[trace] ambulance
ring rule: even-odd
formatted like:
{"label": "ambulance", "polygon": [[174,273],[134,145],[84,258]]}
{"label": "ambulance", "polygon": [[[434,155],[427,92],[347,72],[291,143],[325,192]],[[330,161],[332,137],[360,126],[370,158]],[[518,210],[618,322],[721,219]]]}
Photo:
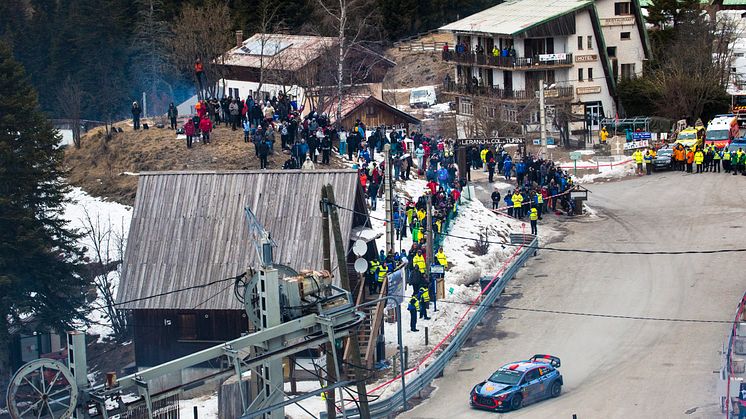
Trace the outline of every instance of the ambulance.
{"label": "ambulance", "polygon": [[728,146],[734,138],[738,138],[740,134],[738,119],[735,115],[730,114],[728,115],[718,115],[710,121],[707,127],[705,138],[705,145],[714,145],[718,148],[724,148]]}

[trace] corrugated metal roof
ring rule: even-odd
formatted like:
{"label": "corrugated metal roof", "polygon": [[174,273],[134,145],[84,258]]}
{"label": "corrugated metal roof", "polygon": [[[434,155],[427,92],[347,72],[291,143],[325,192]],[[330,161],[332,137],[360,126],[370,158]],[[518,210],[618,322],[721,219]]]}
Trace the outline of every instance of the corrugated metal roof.
{"label": "corrugated metal roof", "polygon": [[[297,269],[322,269],[321,218],[319,207],[321,187],[325,184],[333,185],[338,205],[354,209],[359,182],[355,170],[302,171],[273,170],[269,171],[203,172],[161,172],[141,173],[123,264],[122,276],[117,300],[121,302],[206,283],[234,276],[258,265],[254,245],[249,236],[244,209],[249,206],[279,247],[274,250],[274,260]],[[199,309],[243,309],[235,298],[231,281],[215,285],[125,304],[124,309],[191,309],[207,300]],[[342,233],[348,238],[352,229],[353,212],[339,210]],[[336,268],[336,260],[333,256],[332,269]]]}
{"label": "corrugated metal roof", "polygon": [[439,30],[461,32],[475,32],[493,34],[500,34],[514,36],[535,26],[592,4],[593,0],[510,0],[444,26]]}
{"label": "corrugated metal roof", "polygon": [[[255,34],[243,42],[241,47],[236,47],[227,52],[225,64],[244,67],[271,69],[293,71],[297,70],[321,56],[325,51],[336,43],[336,39],[332,37],[309,36],[281,34]],[[262,48],[261,42],[265,43]]]}

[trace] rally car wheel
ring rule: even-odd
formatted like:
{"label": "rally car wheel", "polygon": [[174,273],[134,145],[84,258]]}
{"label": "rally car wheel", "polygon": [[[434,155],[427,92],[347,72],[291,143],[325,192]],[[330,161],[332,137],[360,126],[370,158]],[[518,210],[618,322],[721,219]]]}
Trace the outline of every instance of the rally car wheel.
{"label": "rally car wheel", "polygon": [[550,389],[550,394],[552,398],[557,397],[560,395],[561,391],[561,385],[558,381],[554,381]]}
{"label": "rally car wheel", "polygon": [[512,397],[510,405],[511,410],[517,410],[521,408],[522,406],[522,397],[520,394],[516,394]]}

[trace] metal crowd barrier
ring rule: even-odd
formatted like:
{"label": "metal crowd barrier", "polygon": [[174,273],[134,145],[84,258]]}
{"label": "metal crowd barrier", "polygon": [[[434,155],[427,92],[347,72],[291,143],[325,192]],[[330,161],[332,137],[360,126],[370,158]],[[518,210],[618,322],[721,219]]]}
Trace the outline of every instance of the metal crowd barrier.
{"label": "metal crowd barrier", "polygon": [[[448,363],[458,352],[467,340],[471,332],[480,322],[503,291],[507,284],[524,264],[529,257],[537,253],[538,240],[535,236],[527,234],[510,234],[511,244],[524,244],[520,252],[491,287],[483,296],[483,300],[463,326],[449,343],[444,344],[445,348],[437,357],[435,361],[421,369],[415,377],[406,381],[406,397],[407,401],[429,386],[435,378],[439,377]],[[402,397],[403,391],[400,389],[388,397],[369,404],[371,417],[376,418],[387,417],[401,411],[403,403]],[[359,410],[355,407],[345,409],[348,418],[359,418]],[[321,419],[327,419],[326,413],[322,412]]]}

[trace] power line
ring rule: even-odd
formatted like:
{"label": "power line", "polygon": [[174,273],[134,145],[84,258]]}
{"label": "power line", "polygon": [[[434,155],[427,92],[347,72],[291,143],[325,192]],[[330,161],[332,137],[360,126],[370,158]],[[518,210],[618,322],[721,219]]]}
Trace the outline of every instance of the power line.
{"label": "power line", "polygon": [[[485,243],[498,245],[515,247],[522,246],[528,249],[539,250],[579,253],[596,254],[625,255],[679,255],[702,254],[733,253],[741,253],[746,252],[746,248],[689,250],[663,251],[623,251],[571,248],[561,248],[550,246],[533,246],[525,244],[515,244],[508,242],[502,242],[486,240],[476,237],[468,237],[456,235],[448,233],[435,233],[444,236],[458,239],[474,241],[480,240]],[[372,219],[385,222],[394,222],[384,218],[376,217],[348,208],[335,204],[337,208],[341,209],[362,215],[366,215]]]}
{"label": "power line", "polygon": [[[672,322],[683,323],[716,324],[733,324],[733,320],[701,319],[674,318],[670,317],[655,317],[632,315],[623,315],[599,313],[594,313],[574,311],[531,308],[518,307],[498,304],[488,304],[441,300],[436,300],[438,304],[451,304],[500,309],[518,311],[534,312],[538,313],[560,315],[568,315],[601,318],[652,321]],[[405,299],[412,296],[396,295],[388,294],[391,296]]]}

